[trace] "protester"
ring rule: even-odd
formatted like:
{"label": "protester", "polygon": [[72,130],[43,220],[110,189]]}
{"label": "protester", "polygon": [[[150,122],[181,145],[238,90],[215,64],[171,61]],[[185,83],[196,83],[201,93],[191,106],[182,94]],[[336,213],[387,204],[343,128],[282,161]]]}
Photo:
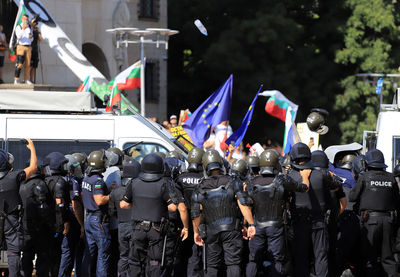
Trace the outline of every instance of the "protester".
{"label": "protester", "polygon": [[17,47],[16,45],[17,62],[15,71],[14,84],[20,83],[20,73],[25,62],[24,80],[26,84],[33,84],[29,79],[30,75],[30,69],[32,49],[31,44],[33,40],[33,32],[29,25],[29,18],[27,14],[22,14],[22,23],[17,26],[15,30],[16,39]]}
{"label": "protester", "polygon": [[222,122],[216,126],[215,133],[215,142],[214,149],[218,151],[219,155],[220,154],[223,158],[228,150],[225,143],[225,140],[231,136],[233,132],[231,126],[230,126],[228,121],[224,121]]}
{"label": "protester", "polygon": [[5,55],[5,50],[7,49],[8,45],[7,43],[5,34],[3,32],[3,27],[4,26],[0,25],[0,84],[4,83],[2,75],[3,74],[3,70]]}
{"label": "protester", "polygon": [[33,40],[31,45],[32,49],[31,59],[31,63],[30,78],[31,82],[36,83],[36,70],[38,66],[39,60],[39,44],[43,39],[38,26],[38,18],[35,16],[32,20],[30,25],[32,29],[33,33]]}
{"label": "protester", "polygon": [[172,128],[177,126],[178,121],[177,120],[177,116],[175,115],[171,115],[170,118],[170,123]]}

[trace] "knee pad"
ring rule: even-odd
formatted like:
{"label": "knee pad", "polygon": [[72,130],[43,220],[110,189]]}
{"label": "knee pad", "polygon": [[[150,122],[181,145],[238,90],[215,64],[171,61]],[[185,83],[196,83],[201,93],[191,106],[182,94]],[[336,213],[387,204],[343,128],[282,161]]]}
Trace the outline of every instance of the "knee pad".
{"label": "knee pad", "polygon": [[16,65],[17,67],[22,68],[24,61],[24,56],[18,55],[17,54]]}

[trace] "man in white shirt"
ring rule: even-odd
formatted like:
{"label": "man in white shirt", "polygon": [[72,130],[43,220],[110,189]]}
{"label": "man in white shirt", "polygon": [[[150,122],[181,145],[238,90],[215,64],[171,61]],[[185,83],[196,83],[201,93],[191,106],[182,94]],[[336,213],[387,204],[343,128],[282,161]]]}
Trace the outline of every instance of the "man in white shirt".
{"label": "man in white shirt", "polygon": [[225,140],[231,136],[233,132],[231,127],[232,126],[228,125],[228,121],[223,121],[218,125],[216,126],[215,133],[215,142],[214,149],[218,151],[221,156],[221,157],[225,157],[226,151],[228,150],[226,145],[225,144]]}
{"label": "man in white shirt", "polygon": [[20,83],[19,78],[21,70],[25,61],[24,79],[26,84],[32,84],[30,80],[29,81],[30,75],[31,47],[31,44],[33,40],[33,32],[29,25],[29,17],[25,13],[22,17],[22,23],[16,27],[15,31],[17,42],[16,52],[17,56],[16,68],[15,73],[14,84]]}

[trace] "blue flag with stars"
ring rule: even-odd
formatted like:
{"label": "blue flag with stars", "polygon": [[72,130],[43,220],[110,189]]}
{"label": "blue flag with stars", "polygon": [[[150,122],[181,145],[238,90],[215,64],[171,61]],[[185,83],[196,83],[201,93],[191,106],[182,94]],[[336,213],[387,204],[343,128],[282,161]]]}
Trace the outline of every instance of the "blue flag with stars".
{"label": "blue flag with stars", "polygon": [[248,110],[243,120],[241,126],[224,142],[229,146],[232,142],[236,148],[237,147],[238,147],[245,135],[251,120],[254,109],[255,103],[260,92],[263,86],[261,85]]}
{"label": "blue flag with stars", "polygon": [[230,75],[226,82],[204,102],[196,109],[185,123],[184,122],[183,128],[196,146],[202,148],[204,143],[209,137],[212,129],[220,123],[229,120],[230,114],[232,95],[233,75]]}

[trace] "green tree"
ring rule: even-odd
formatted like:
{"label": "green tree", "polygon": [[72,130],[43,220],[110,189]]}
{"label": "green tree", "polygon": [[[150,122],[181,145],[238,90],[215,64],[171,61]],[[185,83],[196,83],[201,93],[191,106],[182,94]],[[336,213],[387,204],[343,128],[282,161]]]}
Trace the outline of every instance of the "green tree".
{"label": "green tree", "polygon": [[[352,12],[343,30],[345,47],[336,53],[336,62],[344,65],[351,69],[351,74],[340,82],[345,92],[336,96],[335,109],[341,116],[340,128],[342,132],[342,142],[347,143],[355,141],[361,142],[364,130],[375,130],[376,126],[377,115],[379,110],[379,97],[375,92],[376,83],[369,83],[367,79],[356,78],[355,73],[394,73],[399,55],[398,47],[399,41],[399,17],[397,12],[399,8],[399,4],[395,1],[379,0],[345,0],[346,7]],[[386,84],[383,91],[384,102],[389,100],[393,95],[393,88]]]}
{"label": "green tree", "polygon": [[[168,68],[169,78],[168,86],[169,110],[175,112],[179,109],[186,108],[193,110],[233,72],[234,81],[231,123],[234,129],[238,127],[260,84],[264,84],[264,89],[278,89],[294,102],[300,105],[298,121],[304,121],[311,108],[318,107],[330,109],[339,88],[338,81],[345,76],[342,66],[334,62],[336,50],[341,48],[342,36],[338,30],[345,22],[342,5],[342,1],[288,0],[284,1],[258,0],[249,1],[241,0],[193,0],[189,1],[169,1],[169,27],[180,30],[180,34],[172,38],[170,44]],[[246,137],[249,142],[262,141],[266,136],[282,144],[284,123],[264,113],[266,98],[259,98],[252,121]],[[201,20],[210,32],[208,37],[203,37],[192,23],[197,18]],[[334,131],[339,128],[331,128],[329,139],[336,140],[340,134]]]}

